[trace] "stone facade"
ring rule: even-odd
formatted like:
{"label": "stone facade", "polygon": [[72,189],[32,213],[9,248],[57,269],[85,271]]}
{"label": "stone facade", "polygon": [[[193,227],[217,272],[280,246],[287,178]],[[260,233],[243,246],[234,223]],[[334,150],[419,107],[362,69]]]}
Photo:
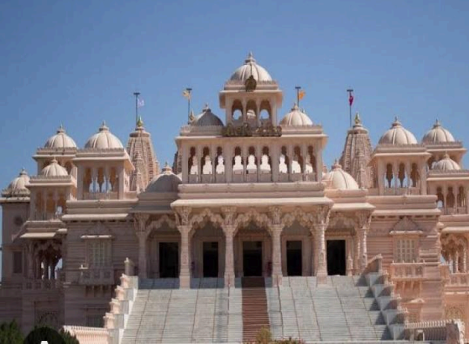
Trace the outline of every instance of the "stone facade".
{"label": "stone facade", "polygon": [[367,131],[358,117],[348,132],[341,161],[324,173],[323,154],[328,138],[322,126],[315,124],[296,104],[280,122],[278,110],[282,106],[283,94],[277,83],[250,55],[225,84],[219,96],[221,108],[225,110],[224,123],[206,106],[200,115],[192,117],[176,137],[175,174],[168,165],[161,171],[148,133],[140,119],[125,148],[104,123],[82,149],[60,128],[33,157],[38,165],[37,175],[29,178],[24,170],[2,193],[3,221],[3,273],[0,291],[0,321],[17,319],[26,332],[38,323],[101,327],[127,258],[135,262],[139,278],[179,278],[180,288],[190,288],[192,277],[222,277],[226,288],[235,287],[235,278],[245,276],[272,277],[274,285],[281,285],[283,276],[316,276],[320,284],[329,275],[359,275],[372,257],[381,254],[383,265],[409,313],[410,321],[428,321],[455,318],[469,322],[469,273],[468,268],[469,212],[469,171],[460,168],[466,148],[438,123],[420,141],[396,119],[373,150]]}

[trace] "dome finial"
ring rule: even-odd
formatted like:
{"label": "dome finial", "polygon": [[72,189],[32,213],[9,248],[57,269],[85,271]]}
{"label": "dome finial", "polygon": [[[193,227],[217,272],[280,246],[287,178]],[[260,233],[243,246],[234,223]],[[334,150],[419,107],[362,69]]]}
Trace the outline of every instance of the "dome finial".
{"label": "dome finial", "polygon": [[355,116],[354,122],[355,124],[355,126],[361,125],[362,123],[359,113],[358,111]]}
{"label": "dome finial", "polygon": [[26,170],[23,166],[19,174],[20,176],[24,175],[28,175]]}
{"label": "dome finial", "polygon": [[210,110],[208,103],[205,103],[203,110],[203,112],[205,112],[209,110]]}
{"label": "dome finial", "polygon": [[400,126],[401,124],[399,120],[399,118],[396,114],[394,122],[392,123],[392,127]]}
{"label": "dome finial", "polygon": [[169,165],[167,161],[166,160],[165,165],[163,169],[163,173],[168,174],[172,173],[172,169],[170,165]]}
{"label": "dome finial", "polygon": [[256,61],[253,56],[253,55],[252,51],[250,51],[245,61],[246,64],[255,63]]}
{"label": "dome finial", "polygon": [[433,127],[436,128],[441,126],[441,123],[437,118],[436,121]]}
{"label": "dome finial", "polygon": [[110,129],[106,126],[106,122],[104,119],[101,126],[99,129],[99,131],[104,131]]}
{"label": "dome finial", "polygon": [[293,104],[292,110],[291,108],[292,111],[297,110],[299,109],[297,104],[295,101]]}
{"label": "dome finial", "polygon": [[64,133],[65,133],[65,130],[62,123],[61,123],[58,129],[57,130],[57,134]]}
{"label": "dome finial", "polygon": [[141,114],[138,118],[138,119],[136,124],[138,128],[143,128],[144,123],[142,119],[142,118]]}
{"label": "dome finial", "polygon": [[447,151],[445,151],[443,158],[444,159],[449,159],[450,157]]}
{"label": "dome finial", "polygon": [[194,114],[193,110],[191,110],[189,116],[189,123],[192,123],[196,118]]}
{"label": "dome finial", "polygon": [[341,165],[339,163],[338,159],[335,159],[334,164],[332,166],[332,170],[341,169]]}

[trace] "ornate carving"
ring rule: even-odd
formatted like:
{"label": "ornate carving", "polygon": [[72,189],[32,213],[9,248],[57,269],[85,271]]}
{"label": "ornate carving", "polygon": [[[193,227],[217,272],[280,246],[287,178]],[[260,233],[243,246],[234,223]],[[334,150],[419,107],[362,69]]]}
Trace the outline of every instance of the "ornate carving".
{"label": "ornate carving", "polygon": [[192,210],[190,207],[181,207],[176,210],[177,214],[176,219],[176,223],[178,226],[181,225],[189,225],[190,221],[190,219],[189,217]]}
{"label": "ornate carving", "polygon": [[360,212],[356,214],[357,223],[357,227],[361,229],[366,229],[367,231],[370,227],[371,219],[371,212]]}
{"label": "ornate carving", "polygon": [[152,230],[156,230],[160,228],[161,228],[164,223],[167,223],[170,228],[176,228],[176,221],[174,220],[169,216],[165,214],[164,214],[156,220],[152,221],[147,228],[147,230],[151,231]]}
{"label": "ornate carving", "polygon": [[150,216],[149,214],[140,213],[136,213],[135,215],[134,213],[134,227],[137,232],[137,233],[146,231],[146,223],[148,220]]}
{"label": "ornate carving", "polygon": [[393,227],[393,231],[401,232],[412,231],[417,231],[419,230],[419,226],[414,222],[406,216],[405,216],[397,222]]}
{"label": "ornate carving", "polygon": [[257,128],[253,131],[248,123],[244,123],[240,126],[235,127],[232,123],[228,123],[222,130],[222,135],[226,137],[250,137],[254,136],[269,137],[278,137],[282,136],[282,128],[279,126],[274,126],[269,122]]}
{"label": "ornate carving", "polygon": [[282,224],[282,220],[281,218],[282,212],[280,207],[276,206],[275,207],[271,206],[273,207],[269,207],[269,211],[271,215],[273,225],[280,225]]}

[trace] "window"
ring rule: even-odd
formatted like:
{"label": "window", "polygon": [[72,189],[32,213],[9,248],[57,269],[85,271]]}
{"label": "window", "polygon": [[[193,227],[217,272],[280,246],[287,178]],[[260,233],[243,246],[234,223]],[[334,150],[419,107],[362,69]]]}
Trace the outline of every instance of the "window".
{"label": "window", "polygon": [[13,252],[13,273],[16,274],[21,274],[23,269],[22,270],[23,261],[22,252]]}
{"label": "window", "polygon": [[401,239],[397,240],[397,248],[396,252],[397,258],[397,262],[413,262],[415,259],[415,240],[413,239]]}
{"label": "window", "polygon": [[88,262],[90,267],[100,267],[109,266],[111,263],[111,240],[97,239],[99,240],[90,240],[88,244]]}

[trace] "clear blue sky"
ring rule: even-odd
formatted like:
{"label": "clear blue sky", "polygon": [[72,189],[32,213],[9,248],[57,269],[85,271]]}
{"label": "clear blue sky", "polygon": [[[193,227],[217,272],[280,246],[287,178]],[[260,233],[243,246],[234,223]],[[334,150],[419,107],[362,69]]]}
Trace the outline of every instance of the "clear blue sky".
{"label": "clear blue sky", "polygon": [[248,52],[252,50],[258,62],[268,70],[284,91],[284,103],[280,113],[280,118],[290,109],[295,98],[294,85],[301,85],[307,92],[302,104],[314,122],[323,124],[329,140],[324,159],[328,166],[341,154],[348,125],[347,87],[355,88],[354,111],[359,111],[375,145],[397,113],[404,125],[420,139],[437,118],[459,139],[469,145],[469,20],[469,1],[152,1],[5,1],[0,2],[0,162],[0,185],[3,189],[23,166],[33,175],[36,168],[31,156],[62,123],[80,147],[96,131],[103,119],[124,144],[134,125],[134,103],[132,92],[139,89],[146,103],[142,111],[147,130],[152,133],[157,156],[161,163],[172,162],[175,149],[174,138],[186,120],[187,104],[181,93],[187,85],[193,88],[193,108],[198,114],[207,101],[215,113],[224,118],[218,106],[218,93],[233,71],[242,64]]}

